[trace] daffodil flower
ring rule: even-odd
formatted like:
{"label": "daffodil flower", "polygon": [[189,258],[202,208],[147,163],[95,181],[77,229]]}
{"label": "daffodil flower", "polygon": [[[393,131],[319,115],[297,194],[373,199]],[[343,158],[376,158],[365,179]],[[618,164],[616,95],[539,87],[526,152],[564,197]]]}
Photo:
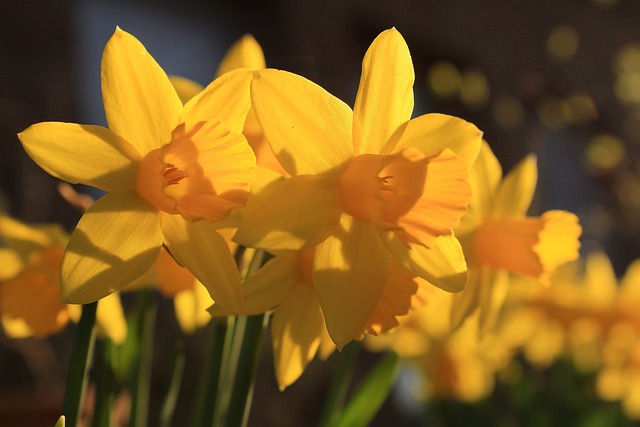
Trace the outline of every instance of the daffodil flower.
{"label": "daffodil flower", "polygon": [[[0,313],[2,317],[2,326],[10,338],[43,337],[58,333],[67,326],[70,321],[78,321],[80,314],[80,306],[61,304],[60,271],[64,248],[69,238],[59,225],[53,224],[34,226],[24,223],[0,214],[0,238],[7,246],[0,251]],[[98,331],[101,336],[107,336],[117,343],[123,343],[128,331],[118,293],[114,293],[98,303],[97,320]]]}
{"label": "daffodil flower", "polygon": [[[335,346],[328,333],[317,296],[314,290],[312,267],[315,249],[311,247],[300,251],[282,253],[272,259],[243,283],[244,299],[243,315],[256,315],[272,309],[275,310],[271,324],[271,333],[276,379],[281,391],[298,379],[310,361],[319,353],[321,359],[325,359],[335,350]],[[397,262],[393,262],[380,299],[367,320],[362,330],[352,338],[362,339],[365,334],[377,335],[388,331],[398,325],[398,318],[406,315],[425,304],[424,290],[428,285],[419,286],[417,278]],[[231,314],[215,304],[209,309],[213,316],[223,316]]]}
{"label": "daffodil flower", "polygon": [[280,184],[268,186],[259,197],[265,203],[255,203],[244,212],[244,221],[233,239],[242,244],[268,250],[296,250],[316,245],[313,263],[313,283],[332,339],[340,349],[360,332],[381,297],[393,256],[416,275],[451,291],[463,289],[466,279],[466,266],[461,248],[452,231],[465,211],[471,194],[467,176],[468,166],[474,161],[480,146],[481,133],[475,126],[458,118],[437,114],[428,114],[412,119],[414,71],[407,45],[398,31],[391,28],[377,37],[365,55],[360,85],[353,112],[347,105],[307,79],[288,72],[270,69],[255,71],[251,87],[253,105],[258,119],[276,157],[291,178]]}
{"label": "daffodil flower", "polygon": [[463,244],[469,267],[469,279],[465,290],[454,296],[452,315],[452,327],[458,327],[471,312],[480,307],[481,330],[488,328],[493,323],[505,297],[509,281],[509,272],[535,278],[544,284],[548,282],[548,275],[561,265],[577,259],[579,255],[581,228],[575,214],[565,211],[553,210],[536,217],[526,216],[533,197],[537,181],[537,169],[535,156],[530,155],[519,164],[503,179],[500,165],[485,141],[476,162],[471,170],[471,180],[474,191],[468,214],[464,216],[456,233]]}
{"label": "daffodil flower", "polygon": [[242,301],[239,277],[226,243],[216,230],[233,209],[244,205],[249,193],[249,187],[255,176],[255,157],[241,132],[250,104],[247,92],[252,73],[243,70],[227,73],[183,106],[167,76],[139,41],[124,31],[117,29],[105,47],[101,65],[103,102],[109,127],[51,122],[35,124],[18,135],[29,156],[51,175],[71,183],[81,183],[108,191],[81,218],[66,248],[62,266],[62,297],[65,302],[85,303],[97,300],[121,288],[146,272],[156,259],[164,243],[177,260],[192,271],[220,304],[239,309]]}

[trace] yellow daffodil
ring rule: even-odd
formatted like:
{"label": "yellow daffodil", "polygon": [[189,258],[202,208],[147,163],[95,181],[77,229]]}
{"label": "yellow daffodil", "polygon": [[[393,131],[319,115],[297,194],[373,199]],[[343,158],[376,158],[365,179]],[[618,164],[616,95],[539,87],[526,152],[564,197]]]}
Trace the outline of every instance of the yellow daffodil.
{"label": "yellow daffodil", "polygon": [[225,241],[216,231],[232,210],[245,204],[255,173],[255,157],[241,132],[249,108],[248,89],[251,73],[243,70],[227,73],[183,105],[166,75],[139,41],[124,31],[117,29],[105,47],[101,65],[103,102],[109,127],[50,122],[33,125],[18,135],[29,156],[51,175],[69,182],[90,185],[108,192],[83,215],[66,248],[62,266],[62,297],[65,302],[85,303],[99,299],[121,288],[146,272],[155,261],[163,244],[167,246],[174,257],[200,280],[219,304],[240,310],[242,298],[238,273]]}
{"label": "yellow daffodil", "polygon": [[438,114],[428,114],[412,119],[414,72],[407,45],[398,31],[391,28],[377,37],[365,55],[360,85],[353,112],[347,105],[307,79],[284,71],[270,69],[255,71],[251,87],[253,105],[258,119],[276,157],[291,178],[265,188],[260,196],[264,203],[255,203],[244,212],[244,221],[233,240],[242,244],[268,250],[296,250],[316,245],[313,263],[313,283],[331,338],[340,349],[361,331],[380,298],[389,274],[392,256],[418,276],[451,291],[462,290],[466,280],[466,267],[462,251],[452,232],[472,195],[467,179],[467,168],[476,158],[482,133],[473,125],[457,118]]}
{"label": "yellow daffodil", "polygon": [[[276,378],[281,391],[298,379],[318,351],[323,361],[336,349],[328,334],[318,299],[313,289],[312,265],[315,248],[308,248],[298,252],[288,252],[280,254],[265,264],[259,271],[248,278],[243,285],[245,298],[244,310],[241,314],[254,315],[276,308],[271,324],[271,332]],[[380,300],[368,318],[363,328],[354,338],[361,339],[364,333],[376,335],[388,331],[398,324],[398,317],[404,316],[424,303],[424,295],[417,282],[417,278],[397,262],[393,262]],[[231,314],[214,304],[210,310],[214,317]]]}
{"label": "yellow daffodil", "polygon": [[[80,314],[80,307],[61,303],[60,276],[64,247],[68,240],[65,232],[56,224],[36,226],[30,226],[6,216],[0,216],[0,238],[7,246],[0,254],[0,312],[4,329],[10,337],[19,338],[32,336],[43,337],[58,333],[72,320],[76,321]],[[122,343],[126,337],[127,328],[118,294],[113,294],[108,298],[101,300],[98,306],[97,317],[98,330],[104,336],[109,336],[115,343]]]}
{"label": "yellow daffodil", "polygon": [[537,179],[536,158],[530,155],[513,169],[503,180],[500,165],[487,144],[484,141],[479,156],[471,171],[471,181],[474,192],[468,214],[464,216],[456,233],[463,245],[469,268],[469,278],[466,289],[455,296],[452,314],[452,327],[458,327],[470,313],[480,306],[481,329],[485,330],[494,320],[504,298],[508,285],[510,273],[533,277],[546,284],[548,275],[560,265],[578,258],[580,227],[577,217],[572,213],[558,210],[545,212],[539,217],[526,216],[535,190]]}

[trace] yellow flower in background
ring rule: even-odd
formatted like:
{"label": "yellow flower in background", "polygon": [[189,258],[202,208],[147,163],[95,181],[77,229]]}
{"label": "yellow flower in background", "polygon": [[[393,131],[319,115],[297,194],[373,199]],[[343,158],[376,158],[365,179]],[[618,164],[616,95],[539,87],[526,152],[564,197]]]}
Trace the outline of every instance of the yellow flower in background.
{"label": "yellow flower in background", "polygon": [[137,39],[118,28],[105,47],[101,65],[103,100],[109,129],[98,126],[50,122],[33,125],[18,135],[29,156],[51,175],[69,182],[93,186],[108,192],[83,215],[67,246],[62,265],[62,297],[65,302],[85,303],[102,298],[138,278],[153,265],[163,244],[167,245],[174,257],[204,283],[219,304],[240,310],[242,298],[238,273],[225,241],[216,230],[233,209],[244,205],[249,193],[249,187],[255,176],[255,157],[241,132],[249,108],[248,87],[252,75],[247,71],[230,72],[213,82],[184,106],[166,75]]}
{"label": "yellow flower in background", "polygon": [[[315,248],[308,248],[297,252],[285,252],[268,261],[259,271],[249,277],[243,284],[245,300],[243,315],[254,315],[275,309],[271,325],[271,332],[276,378],[281,391],[298,379],[308,364],[319,351],[320,357],[323,361],[335,350],[335,346],[329,336],[317,296],[314,291],[312,266]],[[364,333],[376,335],[387,331],[398,325],[398,317],[404,316],[424,304],[424,282],[420,288],[415,276],[398,263],[393,261],[381,298],[369,317],[362,330],[352,338],[363,339]],[[210,310],[213,316],[232,315],[214,304]]]}
{"label": "yellow flower in background", "polygon": [[[220,63],[217,72],[218,77],[228,72],[241,68],[264,69],[266,65],[264,54],[261,47],[254,37],[247,34],[233,44]],[[273,154],[258,122],[253,107],[249,110],[244,124],[243,133],[256,155],[257,165],[273,170],[283,175],[287,174]],[[202,85],[183,77],[177,76],[170,76],[170,80],[184,104],[204,89]]]}
{"label": "yellow flower in background", "polygon": [[[60,332],[71,320],[76,321],[80,314],[81,307],[61,303],[60,276],[64,247],[68,239],[66,234],[58,224],[31,226],[5,216],[0,216],[0,238],[7,247],[0,252],[0,312],[3,326],[8,336],[18,338],[33,336],[44,337]],[[97,325],[101,335],[110,337],[115,343],[122,343],[126,337],[127,328],[118,294],[114,294],[100,301],[97,311]]]}
{"label": "yellow flower in background", "polygon": [[525,216],[533,198],[537,180],[536,158],[530,155],[519,164],[503,179],[500,165],[486,142],[483,142],[479,156],[472,168],[470,178],[474,192],[469,211],[462,219],[456,234],[463,245],[469,268],[469,278],[466,289],[453,297],[452,326],[457,327],[474,311],[479,307],[480,313],[481,330],[486,330],[493,323],[507,291],[510,273],[536,278],[543,284],[548,284],[548,275],[561,265],[577,259],[579,255],[581,228],[575,215],[569,212],[556,210],[548,211],[537,217]]}
{"label": "yellow flower in background", "polygon": [[316,245],[313,263],[313,284],[332,340],[340,349],[361,331],[383,292],[393,257],[418,276],[451,291],[460,291],[466,282],[466,267],[462,251],[452,232],[465,210],[471,194],[467,178],[467,168],[476,158],[482,134],[475,126],[458,118],[436,114],[428,114],[412,120],[414,71],[407,45],[397,30],[391,28],[376,38],[364,58],[361,80],[353,112],[347,105],[307,79],[287,72],[271,69],[255,71],[251,87],[253,105],[258,119],[277,159],[292,178],[266,187],[259,196],[266,203],[254,203],[243,212],[244,220],[233,240],[245,245],[270,250],[297,250]]}

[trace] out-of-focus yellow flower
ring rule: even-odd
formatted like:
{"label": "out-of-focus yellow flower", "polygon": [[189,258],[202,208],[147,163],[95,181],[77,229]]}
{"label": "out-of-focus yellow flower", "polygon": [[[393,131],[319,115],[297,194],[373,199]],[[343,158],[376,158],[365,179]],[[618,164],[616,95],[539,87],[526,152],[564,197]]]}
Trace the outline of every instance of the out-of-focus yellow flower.
{"label": "out-of-focus yellow flower", "polygon": [[109,129],[97,126],[50,122],[33,125],[19,135],[25,150],[45,171],[65,181],[93,186],[110,192],[99,200],[82,216],[67,246],[62,265],[62,297],[65,302],[84,303],[102,298],[135,280],[152,267],[164,242],[180,263],[188,268],[204,284],[218,303],[236,309],[241,309],[242,299],[239,276],[225,241],[216,231],[233,209],[244,205],[255,176],[255,156],[241,133],[250,104],[247,90],[252,74],[243,70],[227,73],[183,105],[166,75],[137,39],[118,28],[107,44],[102,59],[102,93]]}
{"label": "out-of-focus yellow flower", "polygon": [[463,245],[469,268],[469,278],[466,288],[455,296],[452,313],[452,327],[458,327],[464,319],[479,307],[481,330],[485,330],[494,322],[505,296],[509,282],[509,272],[535,278],[544,284],[548,284],[548,275],[560,265],[577,259],[579,255],[581,228],[575,215],[565,211],[548,211],[537,217],[526,216],[533,197],[537,181],[536,157],[528,156],[503,179],[500,165],[486,142],[483,142],[480,153],[471,170],[470,180],[474,191],[468,212],[462,219],[456,233]]}
{"label": "out-of-focus yellow flower", "polygon": [[[8,246],[0,252],[0,312],[3,326],[9,337],[18,338],[33,336],[44,337],[60,332],[72,320],[77,320],[80,314],[80,307],[61,303],[60,282],[60,269],[65,245],[68,239],[66,234],[58,224],[30,226],[6,216],[0,216],[0,239]],[[127,328],[118,294],[113,294],[99,302],[97,312],[97,323],[99,332],[109,337],[116,343],[122,343],[126,337]]]}
{"label": "out-of-focus yellow flower", "polygon": [[468,165],[475,161],[482,134],[474,125],[454,117],[431,113],[411,120],[414,74],[407,45],[397,30],[391,28],[376,38],[364,57],[361,81],[353,111],[345,104],[305,78],[287,72],[271,69],[255,71],[251,87],[254,110],[274,153],[291,178],[265,188],[261,197],[266,203],[256,203],[243,212],[244,220],[233,240],[248,246],[271,250],[296,250],[316,245],[313,263],[313,284],[332,340],[340,349],[361,331],[380,298],[394,257],[416,275],[451,291],[460,291],[466,282],[466,265],[459,243],[452,233],[471,196],[467,176]]}
{"label": "out-of-focus yellow flower", "polygon": [[[244,284],[245,300],[243,315],[255,315],[275,308],[271,328],[276,378],[280,389],[283,390],[298,379],[308,364],[319,351],[321,359],[326,359],[336,348],[328,334],[318,299],[314,291],[312,266],[315,248],[311,247],[298,252],[284,252],[268,262],[257,272],[248,278]],[[397,262],[393,261],[381,298],[367,320],[363,328],[354,338],[362,339],[365,333],[377,335],[393,328],[398,324],[397,317],[404,316],[424,303],[424,282],[421,290],[415,276]],[[214,304],[210,311],[215,317],[230,314]]]}

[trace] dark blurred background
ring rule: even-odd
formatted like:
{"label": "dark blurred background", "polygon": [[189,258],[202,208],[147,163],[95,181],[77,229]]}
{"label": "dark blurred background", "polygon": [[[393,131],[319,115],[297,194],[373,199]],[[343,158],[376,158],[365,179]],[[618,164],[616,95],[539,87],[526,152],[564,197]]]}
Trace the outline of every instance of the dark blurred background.
{"label": "dark blurred background", "polygon": [[[49,120],[105,124],[99,89],[100,59],[104,45],[117,25],[136,36],[166,71],[206,84],[213,78],[217,64],[229,46],[245,33],[251,33],[263,47],[268,66],[293,71],[315,81],[352,106],[355,97],[363,54],[377,34],[393,25],[403,34],[411,51],[416,73],[416,114],[440,112],[463,117],[480,127],[506,172],[528,153],[537,153],[539,168],[538,191],[531,214],[550,209],[568,209],[579,215],[584,228],[583,249],[604,248],[620,274],[640,253],[640,2],[633,0],[540,0],[533,2],[514,0],[444,2],[428,0],[333,0],[302,2],[293,0],[233,1],[106,1],[33,0],[6,4],[0,16],[0,208],[28,222],[60,222],[71,229],[80,216],[56,192],[56,181],[38,168],[24,153],[15,135],[32,123]],[[8,422],[25,402],[32,415],[38,407],[57,415],[72,329],[50,340],[11,342],[3,337],[0,352],[0,425],[27,425],[27,420]],[[250,426],[283,426],[310,425],[326,389],[326,374],[335,362],[314,363],[300,381],[283,393],[277,392],[268,353],[264,357]],[[158,320],[158,331],[177,333],[175,322],[168,316]],[[187,344],[197,359],[205,332],[194,336]],[[399,417],[391,403],[382,412]],[[188,379],[182,390],[187,396],[192,385]],[[160,305],[171,315],[169,301]],[[178,416],[189,409],[178,406]]]}

